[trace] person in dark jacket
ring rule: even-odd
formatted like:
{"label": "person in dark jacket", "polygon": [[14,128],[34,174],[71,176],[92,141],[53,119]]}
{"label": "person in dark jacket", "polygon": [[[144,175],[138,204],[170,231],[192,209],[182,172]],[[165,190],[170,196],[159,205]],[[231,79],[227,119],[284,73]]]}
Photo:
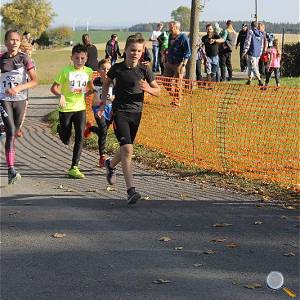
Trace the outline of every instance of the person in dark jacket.
{"label": "person in dark jacket", "polygon": [[98,52],[96,46],[94,46],[91,42],[91,40],[89,34],[83,34],[82,36],[82,40],[83,44],[87,47],[87,50],[88,58],[86,63],[85,66],[89,67],[94,71],[96,71],[98,67]]}
{"label": "person in dark jacket", "polygon": [[247,24],[242,24],[242,29],[239,31],[237,39],[236,48],[237,49],[239,45],[240,47],[240,66],[241,72],[245,72],[247,68],[247,61],[246,57],[242,57],[244,46],[244,45],[248,31],[248,27]]}
{"label": "person in dark jacket", "polygon": [[116,34],[112,34],[111,37],[111,39],[106,43],[105,54],[105,58],[109,58],[111,61],[111,65],[114,65],[117,60],[118,56],[119,56],[120,59],[122,56],[120,52],[118,42],[118,38]]}
{"label": "person in dark jacket", "polygon": [[263,51],[264,41],[264,34],[258,29],[258,25],[256,21],[252,21],[251,24],[251,29],[248,31],[244,46],[243,53],[242,57],[243,56],[244,58],[247,54],[248,76],[248,80],[246,84],[250,85],[253,78],[253,74],[258,80],[260,86],[264,86],[260,76],[259,69],[258,65],[259,59]]}

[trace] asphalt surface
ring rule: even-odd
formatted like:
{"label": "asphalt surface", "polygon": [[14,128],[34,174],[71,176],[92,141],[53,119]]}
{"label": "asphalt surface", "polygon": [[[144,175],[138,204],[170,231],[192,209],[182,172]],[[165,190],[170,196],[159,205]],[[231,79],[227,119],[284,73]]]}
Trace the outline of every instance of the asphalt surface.
{"label": "asphalt surface", "polygon": [[[262,299],[286,299],[290,298],[281,290],[273,291],[266,287],[266,276],[272,270],[281,271],[285,279],[285,286],[296,292],[299,300],[299,211],[261,203],[259,198],[244,195],[203,184],[179,180],[173,176],[149,169],[141,165],[135,165],[135,185],[145,198],[133,208],[127,208],[124,180],[119,169],[118,181],[114,190],[107,190],[104,170],[97,167],[97,153],[84,150],[81,161],[81,168],[87,177],[82,180],[70,180],[66,175],[71,160],[72,146],[68,147],[62,144],[57,137],[51,134],[48,125],[42,121],[43,116],[56,107],[57,99],[52,98],[48,91],[49,87],[41,86],[31,92],[30,106],[24,128],[24,137],[17,140],[17,168],[23,179],[15,185],[7,186],[7,175],[4,152],[4,140],[0,144],[1,150],[0,177],[1,195],[1,300],[120,299]],[[152,283],[159,279],[171,281],[163,284]],[[52,237],[54,233],[66,234],[61,238]],[[170,241],[158,241],[162,237],[169,237]],[[222,227],[213,226],[225,223],[232,225]],[[250,289],[257,283],[262,287]]]}

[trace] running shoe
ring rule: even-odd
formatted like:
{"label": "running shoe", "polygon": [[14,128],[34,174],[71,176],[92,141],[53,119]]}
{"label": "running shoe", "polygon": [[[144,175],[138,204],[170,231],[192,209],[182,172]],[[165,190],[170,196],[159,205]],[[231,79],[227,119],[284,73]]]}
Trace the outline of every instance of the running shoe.
{"label": "running shoe", "polygon": [[84,136],[85,138],[89,138],[91,134],[90,128],[91,130],[92,124],[89,122],[87,122],[86,125],[84,132]]}
{"label": "running shoe", "polygon": [[259,86],[261,86],[261,87],[265,85],[263,83],[260,79],[259,82]]}
{"label": "running shoe", "polygon": [[105,161],[109,159],[108,158],[106,155],[101,155],[99,159],[99,167],[102,168],[105,166]]}
{"label": "running shoe", "polygon": [[10,184],[14,184],[21,179],[21,175],[17,172],[14,170],[12,171],[8,171],[8,182],[9,186]]}
{"label": "running shoe", "polygon": [[110,185],[114,185],[116,182],[116,168],[111,168],[110,165],[110,161],[112,160],[108,159],[105,162],[106,173],[106,177],[107,181]]}
{"label": "running shoe", "polygon": [[78,167],[79,166],[73,166],[73,167],[69,169],[68,173],[69,177],[76,179],[81,179],[85,177],[83,173],[81,173]]}
{"label": "running shoe", "polygon": [[251,81],[249,79],[246,83],[246,85],[251,85]]}
{"label": "running shoe", "polygon": [[127,203],[128,205],[132,205],[137,203],[137,200],[138,202],[141,198],[141,195],[139,193],[134,191],[135,192],[133,192],[129,194],[128,193]]}
{"label": "running shoe", "polygon": [[18,130],[15,134],[15,137],[19,138],[23,137],[24,134],[23,133],[20,129],[19,132]]}

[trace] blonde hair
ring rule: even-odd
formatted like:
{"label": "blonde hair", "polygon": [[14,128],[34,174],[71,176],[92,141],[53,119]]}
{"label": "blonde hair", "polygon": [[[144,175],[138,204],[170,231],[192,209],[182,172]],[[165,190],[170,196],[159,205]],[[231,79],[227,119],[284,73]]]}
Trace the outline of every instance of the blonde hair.
{"label": "blonde hair", "polygon": [[275,48],[277,52],[277,56],[280,56],[281,55],[281,51],[279,45],[279,41],[276,37],[276,39],[274,39],[273,44],[274,49]]}

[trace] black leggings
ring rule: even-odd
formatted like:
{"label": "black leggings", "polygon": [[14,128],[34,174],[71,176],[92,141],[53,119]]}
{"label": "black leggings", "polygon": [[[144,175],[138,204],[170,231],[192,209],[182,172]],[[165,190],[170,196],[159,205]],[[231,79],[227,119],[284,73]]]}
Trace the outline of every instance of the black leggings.
{"label": "black leggings", "polygon": [[97,134],[98,136],[98,143],[99,155],[101,156],[105,153],[105,149],[108,126],[109,127],[111,123],[112,122],[105,119],[103,115],[101,118],[97,117],[95,117],[96,122],[98,126],[99,127],[93,126],[90,129],[90,131]]}
{"label": "black leggings", "polygon": [[280,74],[280,69],[278,68],[270,67],[266,74],[266,85],[268,85],[272,72],[274,71],[275,79],[277,85],[279,85],[280,81],[279,82]]}
{"label": "black leggings", "polygon": [[64,144],[69,145],[72,131],[72,124],[74,124],[75,134],[75,141],[73,151],[72,166],[78,166],[83,146],[83,136],[86,120],[86,112],[84,109],[83,111],[71,112],[59,112],[59,119],[60,123],[59,134],[61,140]]}
{"label": "black leggings", "polygon": [[127,144],[133,144],[135,138],[137,133],[141,118],[142,114],[141,112],[134,112],[118,111],[113,113],[113,122],[115,134],[120,145],[121,146]]}
{"label": "black leggings", "polygon": [[26,104],[26,100],[18,101],[6,101],[0,100],[0,104],[3,108],[7,115],[5,118],[5,113],[2,113],[1,115],[4,125],[6,133],[6,137],[5,148],[6,152],[13,151],[14,151],[14,145],[15,133],[19,130],[22,123],[24,114],[25,112]]}

